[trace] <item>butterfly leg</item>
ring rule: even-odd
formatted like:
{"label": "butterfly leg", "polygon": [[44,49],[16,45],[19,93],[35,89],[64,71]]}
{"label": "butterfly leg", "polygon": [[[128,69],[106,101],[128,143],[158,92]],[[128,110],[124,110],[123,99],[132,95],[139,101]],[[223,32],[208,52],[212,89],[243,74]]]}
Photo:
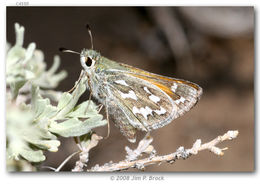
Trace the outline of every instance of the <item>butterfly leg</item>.
{"label": "butterfly leg", "polygon": [[108,106],[107,102],[106,100],[105,109],[106,113],[107,125],[108,126],[107,131],[107,136],[105,138],[107,139],[109,137],[110,133],[110,124],[109,119]]}
{"label": "butterfly leg", "polygon": [[[90,91],[89,99],[88,100],[88,104],[86,108],[86,110],[87,112],[90,104],[90,102],[92,95],[92,91]],[[100,108],[100,110],[101,110],[101,109]]]}
{"label": "butterfly leg", "polygon": [[67,92],[69,93],[73,91],[79,83],[83,76],[84,72],[85,71],[81,71],[81,73],[78,79],[73,87],[68,91]]}
{"label": "butterfly leg", "polygon": [[102,109],[104,105],[102,104],[98,105],[99,109],[98,108],[98,112],[99,114]]}
{"label": "butterfly leg", "polygon": [[[109,118],[108,109],[106,105],[105,108],[106,116],[108,128],[107,135],[105,138],[106,139],[109,137],[110,133],[110,125]],[[98,113],[100,113],[100,112],[104,106],[105,105],[101,104],[99,106]]]}

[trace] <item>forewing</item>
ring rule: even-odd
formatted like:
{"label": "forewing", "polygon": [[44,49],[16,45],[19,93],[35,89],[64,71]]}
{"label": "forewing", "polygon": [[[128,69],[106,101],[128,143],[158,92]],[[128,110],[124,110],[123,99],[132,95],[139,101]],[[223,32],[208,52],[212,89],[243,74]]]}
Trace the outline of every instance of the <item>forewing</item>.
{"label": "forewing", "polygon": [[189,81],[180,79],[172,78],[150,73],[146,71],[123,64],[120,65],[130,68],[130,73],[131,75],[150,82],[158,87],[170,96],[173,100],[174,104],[176,104],[177,108],[178,109],[176,118],[182,115],[188,111],[194,106],[196,105],[202,94],[202,88],[198,85]]}
{"label": "forewing", "polygon": [[129,69],[125,71],[119,70],[111,70],[107,77],[107,81],[111,99],[117,103],[124,114],[126,114],[131,125],[137,128],[148,131],[154,129],[161,127],[169,123],[174,119],[182,115],[193,107],[196,103],[202,92],[202,90],[198,85],[182,80],[165,77],[154,74],[138,69],[124,65]]}

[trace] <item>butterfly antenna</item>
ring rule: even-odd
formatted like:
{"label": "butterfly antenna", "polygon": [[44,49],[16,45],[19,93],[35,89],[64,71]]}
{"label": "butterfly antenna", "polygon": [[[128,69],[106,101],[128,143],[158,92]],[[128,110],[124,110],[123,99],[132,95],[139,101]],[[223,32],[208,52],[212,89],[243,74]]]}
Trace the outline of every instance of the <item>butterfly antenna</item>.
{"label": "butterfly antenna", "polygon": [[79,54],[80,56],[80,53],[75,51],[64,48],[59,48],[59,50],[60,52],[69,53]]}
{"label": "butterfly antenna", "polygon": [[93,51],[94,46],[93,48],[93,39],[91,31],[89,24],[86,24],[86,27],[88,31],[90,37],[91,43],[91,48]]}

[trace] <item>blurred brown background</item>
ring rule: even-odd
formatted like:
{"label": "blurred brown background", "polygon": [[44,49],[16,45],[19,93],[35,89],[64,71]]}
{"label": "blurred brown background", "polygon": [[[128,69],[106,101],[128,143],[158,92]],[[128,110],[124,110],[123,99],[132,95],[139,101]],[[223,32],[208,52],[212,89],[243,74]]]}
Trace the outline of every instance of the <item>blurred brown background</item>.
{"label": "blurred brown background", "polygon": [[[73,86],[79,75],[81,68],[78,55],[58,53],[58,47],[65,47],[79,52],[83,48],[90,48],[90,39],[85,28],[86,23],[90,23],[94,40],[94,49],[100,51],[102,55],[114,60],[138,67],[148,71],[167,76],[186,79],[201,85],[204,91],[202,98],[196,106],[189,112],[161,129],[151,132],[154,139],[153,144],[160,155],[172,153],[180,146],[190,148],[197,138],[201,138],[202,142],[206,142],[230,130],[239,130],[240,134],[237,139],[218,145],[222,147],[229,147],[224,156],[218,157],[207,151],[203,152],[184,161],[180,160],[173,164],[154,165],[147,167],[145,171],[254,171],[254,165],[254,32],[254,7],[249,7],[54,7],[7,7],[7,41],[13,44],[15,40],[14,23],[17,22],[25,27],[25,47],[31,42],[36,42],[37,48],[43,51],[45,55],[45,60],[50,67],[54,54],[59,54],[62,62],[60,69],[65,69],[69,74],[66,80],[62,81],[57,90],[67,91]],[[89,168],[97,164],[101,165],[111,160],[117,162],[125,158],[124,146],[136,147],[137,144],[132,145],[120,134],[111,121],[111,135],[90,152]],[[56,167],[69,155],[78,149],[72,139],[63,139],[62,145],[57,153],[47,153],[47,160],[44,165]],[[73,168],[78,157],[74,157],[62,170],[69,171]],[[105,136],[108,128],[104,127],[96,130],[98,134]],[[80,99],[83,100],[89,99],[87,94]],[[140,133],[139,140],[144,135]],[[136,171],[134,168],[128,171]]]}

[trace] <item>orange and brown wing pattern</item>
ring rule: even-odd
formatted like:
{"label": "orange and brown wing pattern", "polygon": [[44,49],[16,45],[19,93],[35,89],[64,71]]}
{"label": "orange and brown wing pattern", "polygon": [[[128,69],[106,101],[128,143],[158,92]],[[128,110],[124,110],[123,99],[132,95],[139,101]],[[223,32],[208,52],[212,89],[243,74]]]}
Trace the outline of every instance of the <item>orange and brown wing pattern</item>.
{"label": "orange and brown wing pattern", "polygon": [[117,101],[129,118],[130,123],[135,127],[144,130],[150,130],[162,127],[188,111],[196,104],[202,93],[202,89],[196,84],[186,81],[157,75],[135,68],[123,64],[127,69],[126,71],[118,70],[115,74],[117,75],[108,76],[108,82],[110,86],[110,90]]}
{"label": "orange and brown wing pattern", "polygon": [[156,86],[167,94],[172,98],[179,109],[178,113],[178,117],[182,115],[196,105],[202,94],[202,88],[198,85],[194,83],[184,80],[167,77],[155,74],[136,68],[123,64],[120,64],[130,69],[129,75],[134,76],[150,83]]}
{"label": "orange and brown wing pattern", "polygon": [[169,123],[176,116],[177,112],[174,102],[172,100],[166,93],[156,86],[144,80],[126,73],[117,73],[117,75],[108,77],[107,81],[108,81],[111,102],[117,103],[113,105],[108,105],[111,107],[119,107],[124,114],[128,117],[124,123],[129,122],[129,124],[137,128],[142,130],[147,131],[161,127]]}

